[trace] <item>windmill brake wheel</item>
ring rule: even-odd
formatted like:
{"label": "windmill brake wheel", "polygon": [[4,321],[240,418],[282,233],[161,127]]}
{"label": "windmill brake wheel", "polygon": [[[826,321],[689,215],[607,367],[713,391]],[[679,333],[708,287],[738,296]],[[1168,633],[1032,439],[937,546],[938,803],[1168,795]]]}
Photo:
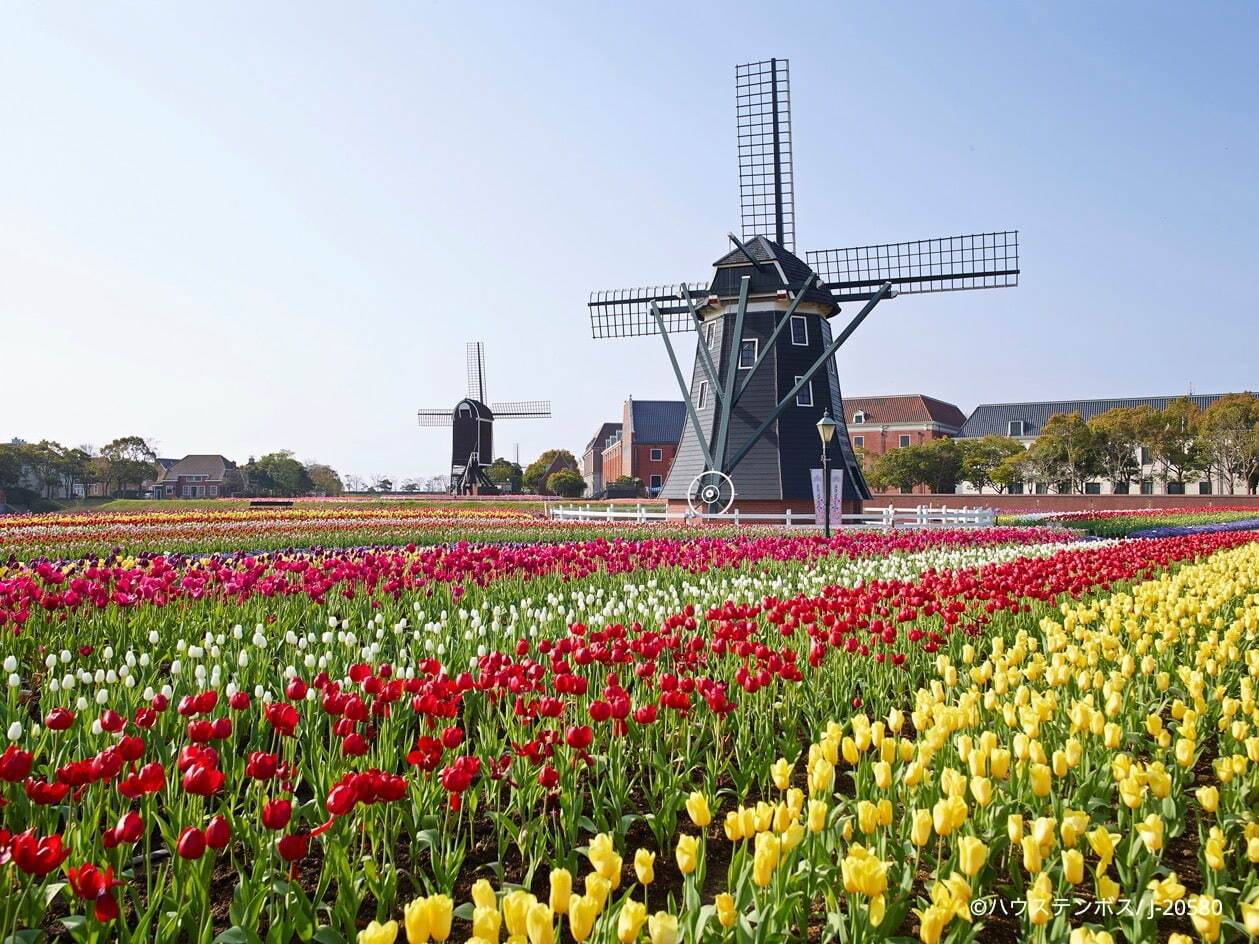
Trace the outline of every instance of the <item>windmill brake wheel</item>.
{"label": "windmill brake wheel", "polygon": [[715,470],[708,470],[696,476],[690,484],[687,494],[688,505],[692,513],[700,516],[710,514],[725,514],[729,509],[735,496],[732,479],[726,474]]}

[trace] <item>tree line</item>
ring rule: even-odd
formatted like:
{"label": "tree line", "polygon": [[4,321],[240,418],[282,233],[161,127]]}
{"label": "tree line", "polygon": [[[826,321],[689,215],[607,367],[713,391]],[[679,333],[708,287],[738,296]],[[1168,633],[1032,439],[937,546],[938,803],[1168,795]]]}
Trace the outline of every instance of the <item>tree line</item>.
{"label": "tree line", "polygon": [[916,486],[926,486],[936,493],[953,493],[960,483],[1004,493],[1019,484],[1030,481],[1054,486],[1059,493],[1085,493],[1088,483],[1108,479],[1122,492],[1143,476],[1143,460],[1153,468],[1153,477],[1182,493],[1186,482],[1205,476],[1219,480],[1227,493],[1254,492],[1259,485],[1259,398],[1249,392],[1223,396],[1204,410],[1188,397],[1172,400],[1162,411],[1146,405],[1112,409],[1085,420],[1079,412],[1051,415],[1035,440],[1026,449],[1018,439],[994,435],[964,440],[941,439],[891,450],[880,456],[865,455],[869,483],[876,488],[910,491]]}
{"label": "tree line", "polygon": [[[68,447],[51,440],[29,443],[18,441],[0,445],[0,487],[13,499],[27,504],[31,498],[49,500],[60,493],[70,497],[95,485],[102,497],[126,497],[139,495],[144,485],[157,480],[162,471],[153,446],[142,436],[127,436],[113,440],[98,449],[91,445]],[[248,461],[240,470],[238,494],[248,497],[295,497],[313,494],[340,495],[344,489],[340,475],[325,463],[299,461],[290,450],[279,450]]]}

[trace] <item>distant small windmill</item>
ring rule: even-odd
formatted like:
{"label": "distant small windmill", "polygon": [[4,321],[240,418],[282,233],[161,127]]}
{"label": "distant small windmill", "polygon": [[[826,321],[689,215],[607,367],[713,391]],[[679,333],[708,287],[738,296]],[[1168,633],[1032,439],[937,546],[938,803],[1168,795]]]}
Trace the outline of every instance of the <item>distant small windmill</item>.
{"label": "distant small windmill", "polygon": [[417,414],[420,427],[453,426],[450,491],[455,494],[497,494],[499,488],[486,476],[485,467],[494,462],[493,441],[493,424],[496,419],[541,419],[551,417],[551,406],[548,400],[486,403],[486,378],[483,342],[468,342],[466,359],[467,373],[467,394],[450,409],[420,409]]}
{"label": "distant small windmill", "polygon": [[[662,496],[714,513],[728,509],[735,495],[781,511],[784,505],[813,501],[811,467],[820,451],[816,424],[827,409],[837,421],[843,497],[851,508],[870,495],[847,435],[834,354],[879,301],[902,294],[1016,286],[1019,273],[1017,230],[807,253],[807,262],[794,255],[795,230],[788,61],[773,59],[735,67],[742,237],[728,236],[734,247],[717,260],[709,281],[592,293],[588,303],[593,337],[606,339],[660,334],[689,414]],[[689,387],[679,363],[670,332],[699,331],[695,362]],[[848,300],[865,304],[835,337],[829,321]]]}

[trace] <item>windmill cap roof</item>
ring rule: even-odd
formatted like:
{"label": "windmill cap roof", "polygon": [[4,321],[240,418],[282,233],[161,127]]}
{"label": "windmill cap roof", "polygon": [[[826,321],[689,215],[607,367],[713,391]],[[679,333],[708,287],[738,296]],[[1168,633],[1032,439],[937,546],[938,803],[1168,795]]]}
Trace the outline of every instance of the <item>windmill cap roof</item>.
{"label": "windmill cap roof", "polygon": [[743,247],[736,246],[714,263],[715,271],[708,292],[724,298],[738,297],[742,276],[750,276],[749,294],[772,294],[784,289],[795,290],[812,275],[816,279],[805,294],[805,299],[826,306],[828,316],[837,313],[839,309],[829,291],[818,287],[816,275],[809,265],[794,254],[769,238],[757,235],[744,242]]}

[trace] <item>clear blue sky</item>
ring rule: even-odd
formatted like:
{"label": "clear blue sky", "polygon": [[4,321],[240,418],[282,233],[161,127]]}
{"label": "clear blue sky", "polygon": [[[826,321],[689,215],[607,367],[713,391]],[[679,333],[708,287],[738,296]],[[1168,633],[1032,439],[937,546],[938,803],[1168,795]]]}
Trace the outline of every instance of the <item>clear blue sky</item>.
{"label": "clear blue sky", "polygon": [[498,425],[499,451],[529,459],[550,445],[579,450],[602,420],[617,418],[623,397],[677,398],[659,340],[591,341],[584,304],[589,289],[703,278],[739,221],[732,83],[734,64],[775,55],[791,59],[800,250],[1008,228],[1021,230],[1024,283],[1014,290],[908,297],[883,305],[840,353],[841,380],[848,394],[929,393],[971,409],[977,402],[1225,391],[1259,387],[1259,306],[1254,298],[1259,227],[1259,6],[1253,3],[544,3],[77,3],[5,4],[0,28],[0,436],[96,444],[133,432],[155,438],[165,455],[216,451],[238,459],[285,447],[348,472],[406,477],[446,471],[449,433],[415,428],[415,408],[449,406],[463,393],[465,340],[486,340],[491,399],[551,398],[555,419]]}

